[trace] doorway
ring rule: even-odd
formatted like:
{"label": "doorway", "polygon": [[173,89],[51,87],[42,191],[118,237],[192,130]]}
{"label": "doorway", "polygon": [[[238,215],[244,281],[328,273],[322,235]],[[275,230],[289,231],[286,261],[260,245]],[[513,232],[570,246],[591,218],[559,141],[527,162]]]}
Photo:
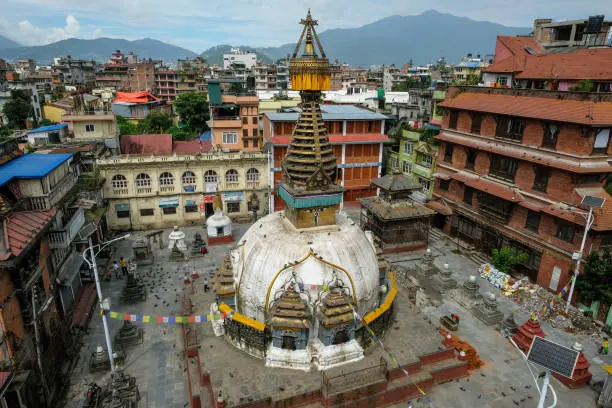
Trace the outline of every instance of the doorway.
{"label": "doorway", "polygon": [[205,205],[205,211],[206,219],[214,214],[213,203],[211,202],[206,202]]}

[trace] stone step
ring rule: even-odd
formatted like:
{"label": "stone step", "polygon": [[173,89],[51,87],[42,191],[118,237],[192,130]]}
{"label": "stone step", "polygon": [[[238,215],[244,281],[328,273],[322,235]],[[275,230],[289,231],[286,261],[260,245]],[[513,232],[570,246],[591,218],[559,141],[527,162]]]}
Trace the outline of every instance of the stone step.
{"label": "stone step", "polygon": [[480,266],[480,265],[491,262],[491,258],[489,256],[482,252],[476,251],[471,251],[468,255],[468,257]]}

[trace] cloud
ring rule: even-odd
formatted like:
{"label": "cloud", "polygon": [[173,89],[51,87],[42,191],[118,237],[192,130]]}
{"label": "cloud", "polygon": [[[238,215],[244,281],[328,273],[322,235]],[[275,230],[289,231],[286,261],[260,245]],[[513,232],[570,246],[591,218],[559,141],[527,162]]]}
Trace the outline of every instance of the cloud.
{"label": "cloud", "polygon": [[[574,0],[513,0],[464,0],[460,2],[453,0],[278,0],[234,0],[230,1],[210,0],[204,3],[200,0],[114,0],[94,1],[72,0],[3,0],[3,16],[11,21],[26,20],[18,25],[10,25],[11,30],[3,29],[0,16],[0,31],[23,43],[39,44],[71,36],[92,38],[100,34],[101,30],[89,27],[89,23],[115,36],[138,38],[149,37],[168,39],[177,44],[188,44],[192,49],[220,43],[245,44],[256,46],[271,46],[295,41],[300,29],[296,24],[305,14],[307,9],[311,8],[313,16],[320,21],[319,32],[327,29],[357,27],[393,15],[413,15],[431,9],[479,20],[486,20],[511,26],[530,27],[534,18],[572,19],[583,18],[593,14],[603,14],[612,15],[612,2],[608,0],[591,0],[587,3]],[[65,26],[61,28],[38,27],[28,21],[44,21],[50,17],[67,16]],[[435,35],[435,26],[430,32],[422,35]],[[80,24],[74,15],[78,16],[84,24]]]}
{"label": "cloud", "polygon": [[[88,35],[81,32],[81,24],[72,14],[66,15],[66,24],[62,27],[51,27],[39,26],[34,24],[28,20],[23,20],[16,23],[11,23],[5,19],[0,19],[0,32],[12,39],[24,45],[41,45],[73,37],[87,37]],[[94,30],[94,34],[100,34],[100,31]]]}

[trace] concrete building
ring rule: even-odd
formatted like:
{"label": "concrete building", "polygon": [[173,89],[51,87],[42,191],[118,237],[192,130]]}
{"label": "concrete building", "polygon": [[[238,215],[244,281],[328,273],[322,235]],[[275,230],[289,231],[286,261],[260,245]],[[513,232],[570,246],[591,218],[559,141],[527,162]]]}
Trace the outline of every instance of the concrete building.
{"label": "concrete building", "polygon": [[109,148],[118,148],[118,139],[119,129],[116,123],[115,115],[111,112],[100,111],[90,114],[82,114],[76,113],[64,115],[62,119],[68,126],[70,136],[74,141],[85,142],[101,141],[106,143]]}
{"label": "concrete building", "polygon": [[258,152],[216,153],[195,154],[195,150],[191,150],[192,154],[167,153],[167,148],[153,154],[129,155],[97,160],[103,178],[107,180],[104,189],[104,197],[109,200],[108,222],[111,229],[125,230],[170,227],[176,225],[204,225],[205,218],[213,214],[213,200],[215,196],[222,195],[224,213],[234,220],[251,219],[255,211],[258,215],[267,213],[268,191],[268,182],[267,155]]}
{"label": "concrete building", "polygon": [[7,120],[2,111],[2,108],[7,101],[11,98],[11,92],[14,90],[22,91],[29,100],[32,107],[33,116],[28,119],[33,121],[40,122],[42,119],[41,98],[38,92],[36,85],[27,84],[22,82],[13,82],[9,81],[7,90],[0,90],[0,121],[6,124]]}
{"label": "concrete building", "polygon": [[257,95],[253,92],[235,93],[223,92],[222,85],[233,84],[242,84],[242,81],[230,80],[208,80],[208,88],[210,115],[210,125],[213,145],[222,149],[232,150],[259,151],[260,147],[260,140],[259,113],[258,109],[259,101]]}
{"label": "concrete building", "polygon": [[75,85],[87,87],[92,87],[95,83],[95,77],[96,65],[95,61],[82,60],[72,59],[71,56],[55,58],[51,67],[53,82],[56,83],[66,85]]}
{"label": "concrete building", "polygon": [[117,96],[112,104],[112,112],[116,115],[130,119],[139,120],[145,118],[151,111],[161,111],[170,114],[171,112],[171,106],[166,104],[166,102],[156,97],[145,91],[131,93],[117,92]]}
{"label": "concrete building", "polygon": [[84,112],[90,112],[103,110],[104,106],[100,97],[89,94],[80,94],[76,95],[70,95],[52,102],[46,102],[42,109],[44,118],[57,123],[62,122],[63,116],[77,109]]}
{"label": "concrete building", "polygon": [[467,54],[467,56],[463,57],[460,63],[459,63],[452,68],[453,69],[452,78],[454,83],[465,83],[469,81],[480,81],[482,70],[489,66],[489,62],[486,58],[484,58],[479,54],[474,57],[472,54]]}
{"label": "concrete building", "polygon": [[612,92],[612,47],[570,47],[564,48],[565,52],[552,52],[534,38],[530,37],[497,36],[494,64],[483,70],[483,82],[485,86],[492,87],[531,89],[541,89],[565,91],[585,80],[590,80],[594,92]]}
{"label": "concrete building", "polygon": [[251,70],[254,65],[256,65],[257,60],[257,56],[255,53],[245,52],[240,51],[240,49],[234,49],[232,53],[223,55],[223,67],[226,71],[231,68],[232,64],[236,63],[240,63],[244,65],[247,70]]}
{"label": "concrete building", "polygon": [[412,179],[421,186],[422,192],[426,198],[431,198],[435,182],[435,175],[438,158],[438,146],[433,143],[433,136],[438,132],[431,129],[422,129],[402,130],[399,142],[394,149],[389,152],[386,168],[388,174],[393,173],[400,172]]}
{"label": "concrete building", "polygon": [[156,89],[155,72],[155,66],[153,62],[149,60],[150,61],[141,61],[135,64],[130,65],[128,71],[128,81],[131,92],[140,91],[146,91],[155,93]]}
{"label": "concrete building", "polygon": [[546,49],[552,49],[575,48],[587,47],[612,46],[612,21],[606,20],[603,15],[598,15],[583,19],[555,22],[551,19],[535,19],[533,25],[533,33],[534,39]]}
{"label": "concrete building", "polygon": [[449,88],[445,101],[439,105],[445,110],[441,133],[436,138],[441,144],[434,197],[441,198],[437,225],[489,254],[493,248],[510,247],[528,254],[529,259],[516,268],[539,284],[555,292],[566,284],[575,265],[571,255],[579,249],[584,230],[586,211],[580,204],[585,195],[597,196],[607,199],[603,209],[594,211],[595,220],[586,242],[587,254],[612,244],[612,220],[609,216],[612,199],[604,189],[604,183],[611,170],[608,161],[612,152],[609,141],[612,124],[612,99],[609,95],[543,91],[470,88],[458,93],[456,88]]}
{"label": "concrete building", "polygon": [[60,143],[65,141],[68,136],[68,124],[62,123],[58,124],[40,127],[27,132],[27,139],[29,144],[33,146],[39,145],[43,145],[51,143]]}
{"label": "concrete building", "polygon": [[[385,133],[385,122],[387,116],[349,105],[321,105],[322,116],[332,148],[334,154],[337,158],[338,173],[336,182],[344,188],[344,201],[355,201],[363,197],[376,195],[376,188],[371,187],[371,179],[380,177],[382,172],[382,164],[383,144],[389,139]],[[270,142],[271,150],[271,170],[273,174],[270,178],[270,188],[274,191],[276,185],[282,177],[281,162],[286,154],[295,123],[299,115],[298,111],[283,113],[266,113],[262,116],[263,120],[263,136],[265,142]],[[283,208],[283,202],[273,195],[272,200],[275,211]]]}
{"label": "concrete building", "polygon": [[175,70],[167,69],[159,69],[155,71],[155,81],[156,95],[163,100],[167,101],[171,103],[175,100],[178,94],[177,89],[178,74]]}

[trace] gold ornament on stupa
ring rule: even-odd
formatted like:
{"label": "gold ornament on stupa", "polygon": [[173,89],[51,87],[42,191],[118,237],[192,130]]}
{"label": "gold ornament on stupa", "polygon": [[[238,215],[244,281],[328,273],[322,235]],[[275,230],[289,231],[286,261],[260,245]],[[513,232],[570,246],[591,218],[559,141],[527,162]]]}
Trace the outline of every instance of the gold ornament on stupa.
{"label": "gold ornament on stupa", "polygon": [[[315,29],[316,22],[308,11],[307,17],[299,22],[305,26],[289,64],[292,85],[292,89],[300,91],[301,101],[300,107],[301,113],[296,123],[288,150],[282,165],[286,182],[294,188],[311,190],[319,189],[334,183],[336,177],[337,165],[326,131],[319,104],[322,95],[321,91],[329,89],[329,83],[330,75],[329,64]],[[297,56],[305,36],[304,50],[301,56]]]}

